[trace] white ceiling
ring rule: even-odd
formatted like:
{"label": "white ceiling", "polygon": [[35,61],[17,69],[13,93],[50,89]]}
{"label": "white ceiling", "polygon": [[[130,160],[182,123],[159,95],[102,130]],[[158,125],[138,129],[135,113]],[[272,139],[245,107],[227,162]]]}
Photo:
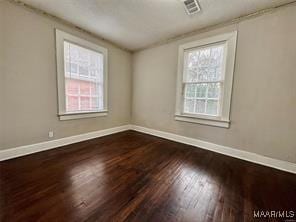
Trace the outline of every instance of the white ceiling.
{"label": "white ceiling", "polygon": [[167,39],[198,29],[232,19],[267,8],[294,1],[296,0],[200,0],[201,12],[190,17],[186,13],[181,0],[21,0],[26,3],[70,22],[130,50],[136,50]]}

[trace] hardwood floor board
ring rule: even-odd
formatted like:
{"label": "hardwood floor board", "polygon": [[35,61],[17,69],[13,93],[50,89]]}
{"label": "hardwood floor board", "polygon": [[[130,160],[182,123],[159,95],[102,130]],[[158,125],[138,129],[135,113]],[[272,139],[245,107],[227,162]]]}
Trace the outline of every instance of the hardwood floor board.
{"label": "hardwood floor board", "polygon": [[122,221],[149,222],[166,221],[170,222],[179,221],[191,222],[222,221],[228,222],[237,221],[286,221],[282,219],[254,219],[253,210],[296,210],[296,175],[269,168],[179,143],[132,131],[120,133],[18,158],[6,161],[0,163],[0,221],[7,222],[30,221],[69,221],[73,222],[90,221],[113,221],[118,222]]}

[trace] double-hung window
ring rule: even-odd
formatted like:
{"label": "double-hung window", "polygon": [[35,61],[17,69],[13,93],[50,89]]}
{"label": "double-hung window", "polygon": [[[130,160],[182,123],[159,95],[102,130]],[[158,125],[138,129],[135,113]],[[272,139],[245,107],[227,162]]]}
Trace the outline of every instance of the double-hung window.
{"label": "double-hung window", "polygon": [[223,127],[229,127],[230,119],[230,107],[235,55],[236,41],[237,32],[232,32],[186,44],[179,47],[179,59],[177,91],[176,116],[176,120],[198,123]]}
{"label": "double-hung window", "polygon": [[58,79],[59,114],[61,120],[74,119],[80,118],[101,116],[107,114],[107,49],[59,30],[56,30],[57,67]]}

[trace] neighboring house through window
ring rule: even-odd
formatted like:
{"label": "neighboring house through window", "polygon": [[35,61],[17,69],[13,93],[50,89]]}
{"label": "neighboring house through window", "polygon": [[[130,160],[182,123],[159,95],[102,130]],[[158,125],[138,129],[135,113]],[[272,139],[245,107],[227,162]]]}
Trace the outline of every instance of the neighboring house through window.
{"label": "neighboring house through window", "polygon": [[107,113],[107,50],[102,47],[59,30],[56,30],[57,58],[58,82],[59,110],[59,115],[61,120],[91,117],[106,115]]}

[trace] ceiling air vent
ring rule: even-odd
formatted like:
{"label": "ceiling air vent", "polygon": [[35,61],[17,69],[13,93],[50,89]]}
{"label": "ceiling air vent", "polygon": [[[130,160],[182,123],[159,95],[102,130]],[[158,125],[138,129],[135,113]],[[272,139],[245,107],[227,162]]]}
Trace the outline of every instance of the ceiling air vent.
{"label": "ceiling air vent", "polygon": [[201,10],[199,4],[197,0],[182,0],[184,4],[186,11],[188,15],[191,15],[200,11]]}

